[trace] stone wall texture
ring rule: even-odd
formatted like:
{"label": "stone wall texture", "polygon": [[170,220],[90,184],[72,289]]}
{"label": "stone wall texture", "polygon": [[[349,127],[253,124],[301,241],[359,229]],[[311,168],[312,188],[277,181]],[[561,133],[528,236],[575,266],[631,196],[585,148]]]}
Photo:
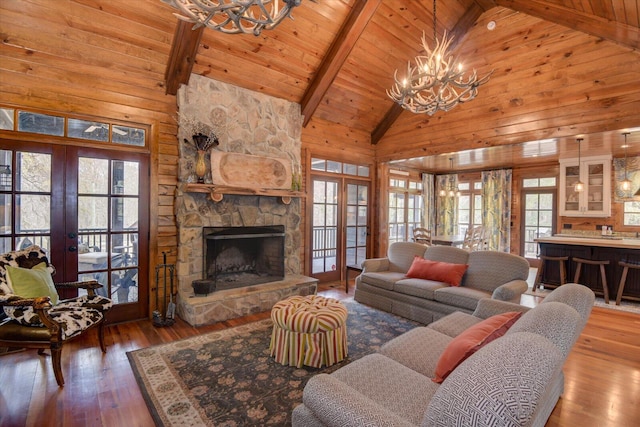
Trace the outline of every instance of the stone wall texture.
{"label": "stone wall texture", "polygon": [[[300,227],[301,199],[294,198],[289,205],[282,204],[279,197],[227,195],[218,203],[213,202],[207,193],[190,193],[186,191],[186,184],[196,182],[195,167],[196,150],[191,135],[202,126],[216,134],[220,144],[212,150],[290,159],[295,172],[300,166],[302,117],[299,104],[233,86],[193,74],[188,86],[183,85],[178,91],[179,127],[179,183],[176,193],[175,213],[178,226],[178,257],[176,266],[181,297],[185,298],[192,294],[191,281],[203,278],[203,244],[202,227],[285,225],[285,274],[300,274],[301,268],[300,250],[302,239]],[[211,174],[209,168],[204,183],[211,183]],[[209,155],[206,164],[210,168]]]}

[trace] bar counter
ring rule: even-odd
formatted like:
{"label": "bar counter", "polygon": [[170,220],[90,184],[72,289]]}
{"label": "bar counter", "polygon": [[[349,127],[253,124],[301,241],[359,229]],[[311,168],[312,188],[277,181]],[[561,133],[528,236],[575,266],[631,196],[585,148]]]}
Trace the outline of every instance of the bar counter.
{"label": "bar counter", "polygon": [[[587,237],[568,235],[554,235],[556,236],[534,239],[540,245],[540,254],[547,256],[568,256],[569,260],[566,265],[567,271],[567,282],[573,282],[577,264],[573,261],[573,257],[595,260],[609,260],[610,264],[605,266],[607,283],[609,295],[615,299],[623,269],[618,262],[623,261],[640,264],[640,239],[607,236],[599,237]],[[592,289],[597,295],[602,296],[602,281],[598,266],[583,264],[580,282]],[[640,301],[640,270],[629,269],[623,294],[623,299]],[[557,262],[546,261],[544,274],[541,280],[545,287],[554,288],[560,284],[560,278]]]}

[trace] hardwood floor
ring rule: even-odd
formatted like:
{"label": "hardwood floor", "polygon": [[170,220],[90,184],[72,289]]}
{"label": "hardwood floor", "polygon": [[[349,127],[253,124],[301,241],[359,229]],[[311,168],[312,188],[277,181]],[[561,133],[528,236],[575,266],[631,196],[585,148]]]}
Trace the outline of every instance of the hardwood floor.
{"label": "hardwood floor", "polygon": [[[25,351],[0,356],[0,426],[154,426],[131,369],[125,352],[234,326],[269,317],[269,313],[262,313],[197,329],[179,320],[172,327],[156,328],[148,320],[110,326],[106,329],[107,353],[102,355],[95,333],[68,344],[63,351],[63,370],[66,384],[64,388],[57,388],[49,356],[38,356],[35,350]],[[637,426],[640,419],[640,315],[604,309],[596,307],[565,365],[565,391],[546,426]],[[345,294],[343,283],[331,283],[320,286],[320,294],[344,300],[354,297],[352,280],[349,295]],[[524,295],[522,303],[529,306],[537,304],[538,298]]]}

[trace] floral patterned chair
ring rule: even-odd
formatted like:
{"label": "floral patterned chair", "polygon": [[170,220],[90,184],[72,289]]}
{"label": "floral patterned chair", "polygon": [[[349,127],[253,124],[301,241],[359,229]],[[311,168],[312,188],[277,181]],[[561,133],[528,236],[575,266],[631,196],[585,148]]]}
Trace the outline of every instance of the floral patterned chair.
{"label": "floral patterned chair", "polygon": [[[0,308],[4,308],[4,314],[0,309],[0,345],[9,347],[30,348],[38,348],[38,354],[43,354],[45,349],[50,349],[55,378],[59,386],[64,386],[64,381],[61,368],[61,353],[63,344],[90,329],[97,328],[101,351],[106,352],[104,340],[104,326],[105,314],[112,306],[111,300],[96,294],[95,290],[103,286],[96,281],[74,282],[54,284],[51,276],[55,273],[55,269],[49,262],[44,251],[40,247],[33,245],[24,249],[0,255]],[[57,289],[86,289],[88,294],[74,298],[58,301]]]}

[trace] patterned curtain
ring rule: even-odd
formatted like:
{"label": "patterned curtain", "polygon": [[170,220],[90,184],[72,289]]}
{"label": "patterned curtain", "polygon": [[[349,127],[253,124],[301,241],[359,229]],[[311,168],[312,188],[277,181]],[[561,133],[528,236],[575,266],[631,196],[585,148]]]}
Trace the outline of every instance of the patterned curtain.
{"label": "patterned curtain", "polygon": [[488,249],[510,252],[510,233],[512,186],[512,169],[482,171],[482,200],[483,222],[488,239]]}
{"label": "patterned curtain", "polygon": [[423,195],[423,212],[422,225],[429,230],[431,230],[435,235],[436,219],[435,188],[435,175],[423,173],[422,175]]}
{"label": "patterned curtain", "polygon": [[439,195],[441,189],[447,190],[451,188],[457,188],[458,182],[456,173],[449,175],[440,175],[436,177],[435,197],[437,198],[437,217],[438,219],[436,233],[438,235],[453,235],[457,234],[458,212],[458,197],[442,196]]}
{"label": "patterned curtain", "polygon": [[[625,158],[613,158],[614,172],[614,177],[615,177],[613,185],[614,189],[614,202],[619,203],[627,201],[639,201],[640,198],[632,196],[640,189],[640,157],[627,157],[626,177],[625,174]],[[626,179],[632,180],[631,190],[626,193],[620,188],[620,182]]]}

